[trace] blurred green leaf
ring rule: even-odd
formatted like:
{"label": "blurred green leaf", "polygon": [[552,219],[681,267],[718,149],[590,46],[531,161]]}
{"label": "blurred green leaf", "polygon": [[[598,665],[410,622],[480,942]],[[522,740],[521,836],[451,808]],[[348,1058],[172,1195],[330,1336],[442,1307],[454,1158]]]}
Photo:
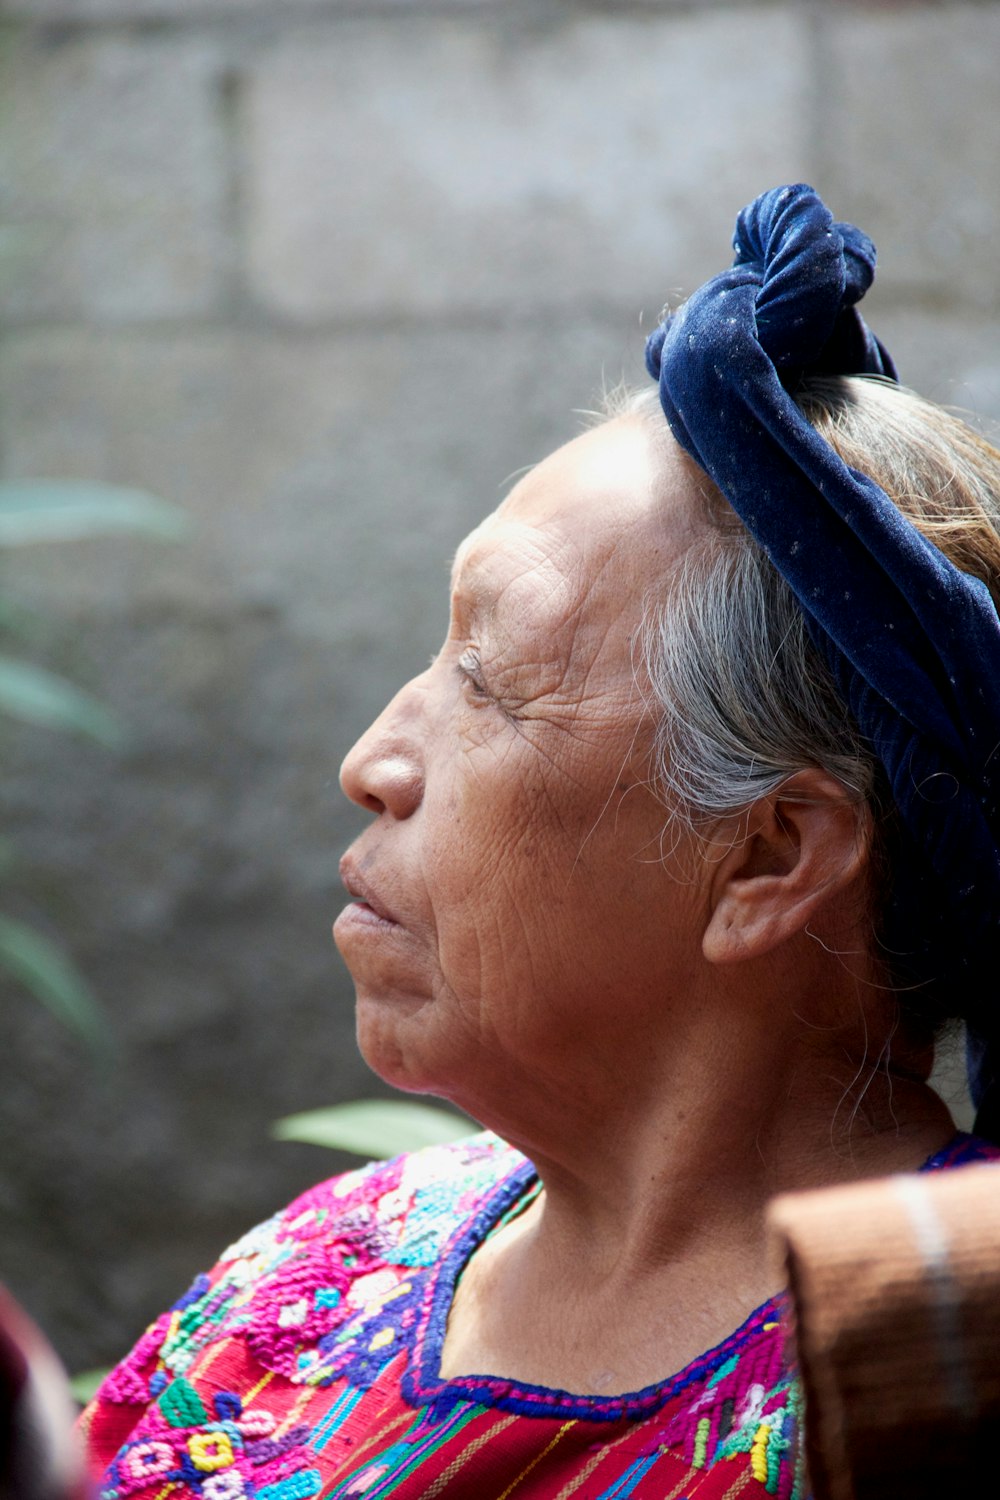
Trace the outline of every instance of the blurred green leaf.
{"label": "blurred green leaf", "polygon": [[88,986],[58,947],[49,939],[25,924],[9,917],[0,916],[0,967],[20,983],[35,997],[43,1003],[65,1024],[75,1031],[97,1052],[104,1053],[109,1045],[109,1035],[104,1018]]}
{"label": "blurred green leaf", "polygon": [[74,1400],[82,1406],[87,1404],[93,1397],[104,1380],[110,1372],[108,1368],[96,1368],[81,1372],[69,1378],[69,1387]]}
{"label": "blurred green leaf", "polygon": [[85,734],[111,747],[119,747],[124,739],[116,720],[99,701],[62,678],[46,670],[6,656],[0,656],[0,711],[20,720],[49,728]]}
{"label": "blurred green leaf", "polygon": [[[70,480],[28,479],[0,484],[0,548],[49,541],[66,541],[125,532],[156,539],[177,540],[189,530],[186,516],[175,507],[143,491],[109,484]],[[107,1060],[112,1052],[110,1031],[87,985],[57,945],[20,921],[0,916],[0,971],[5,971],[87,1041],[100,1058]],[[116,720],[99,701],[52,672],[0,654],[0,713],[37,725],[87,735],[113,748],[124,738]],[[37,616],[0,595],[0,629],[25,636],[37,632]],[[77,1395],[84,1400],[102,1372],[88,1372],[76,1378]],[[7,843],[0,845],[0,863],[5,871],[12,861]]]}
{"label": "blurred green leaf", "polygon": [[65,541],[118,532],[137,533],[150,537],[174,541],[184,536],[189,528],[186,516],[176,507],[140,490],[86,481],[35,479],[0,483],[0,545],[21,545],[47,541]]}
{"label": "blurred green leaf", "polygon": [[409,1101],[379,1100],[360,1100],[289,1116],[275,1123],[271,1133],[278,1139],[309,1143],[375,1158],[389,1157],[426,1146],[454,1141],[472,1133],[477,1127],[468,1120],[447,1110]]}

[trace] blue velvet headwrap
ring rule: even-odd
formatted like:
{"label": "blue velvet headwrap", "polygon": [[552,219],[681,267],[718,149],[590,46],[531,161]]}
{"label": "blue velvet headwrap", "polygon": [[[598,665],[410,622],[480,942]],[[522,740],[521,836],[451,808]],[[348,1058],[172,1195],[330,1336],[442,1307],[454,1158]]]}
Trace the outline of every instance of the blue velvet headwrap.
{"label": "blue velvet headwrap", "polygon": [[706,283],[647,340],[646,359],[674,437],[712,479],[792,589],[845,702],[881,761],[898,814],[899,839],[882,929],[884,949],[913,980],[954,988],[950,1013],[968,1018],[970,1078],[979,1113],[976,1126],[1000,1138],[1000,1016],[992,993],[1000,955],[1000,625],[986,585],[959,570],[912,526],[871,478],[845,465],[802,415],[792,395],[809,376],[863,374],[897,378],[890,357],[865,326],[856,306],[873,280],[876,253],[870,240],[852,225],[836,223],[813,189],[800,185],[770,190],[742,211],[736,222],[734,267]]}

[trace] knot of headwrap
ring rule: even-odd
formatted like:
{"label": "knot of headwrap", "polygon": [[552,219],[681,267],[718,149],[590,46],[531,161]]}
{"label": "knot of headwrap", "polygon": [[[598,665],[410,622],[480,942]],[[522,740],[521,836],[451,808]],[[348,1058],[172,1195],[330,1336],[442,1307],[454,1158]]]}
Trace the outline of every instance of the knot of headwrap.
{"label": "knot of headwrap", "polygon": [[1000,929],[1000,623],[986,585],[956,567],[913,526],[870,478],[845,464],[803,416],[791,394],[809,376],[865,374],[896,378],[893,362],[865,325],[856,306],[874,277],[875,252],[870,240],[852,225],[836,223],[813,189],[801,184],[768,191],[743,211],[736,222],[734,267],[706,283],[647,340],[646,359],[674,437],[714,482],[794,592],[840,692],[885,770],[908,851],[887,901],[883,942],[893,954],[917,959],[913,969],[969,991],[956,997],[954,1012],[973,1016],[972,1083],[981,1110],[996,1111],[989,1128],[1000,1126],[1000,1099],[984,1097],[995,1078],[1000,1024],[970,998],[984,983],[977,964],[997,952]]}

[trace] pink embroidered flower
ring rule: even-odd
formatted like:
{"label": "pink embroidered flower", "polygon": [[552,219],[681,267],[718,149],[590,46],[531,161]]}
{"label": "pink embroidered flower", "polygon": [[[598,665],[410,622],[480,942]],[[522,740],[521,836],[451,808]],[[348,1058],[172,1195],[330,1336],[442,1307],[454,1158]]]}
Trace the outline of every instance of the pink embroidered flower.
{"label": "pink embroidered flower", "polygon": [[236,1468],[228,1468],[222,1472],[213,1474],[205,1481],[202,1487],[203,1500],[241,1500],[245,1493],[243,1478]]}
{"label": "pink embroidered flower", "polygon": [[272,1413],[264,1409],[244,1412],[240,1417],[236,1425],[239,1431],[245,1438],[252,1439],[263,1438],[269,1436],[276,1426],[276,1420]]}
{"label": "pink embroidered flower", "polygon": [[174,1453],[170,1445],[159,1441],[146,1441],[135,1445],[126,1452],[120,1461],[120,1469],[123,1477],[137,1485],[151,1483],[175,1467]]}

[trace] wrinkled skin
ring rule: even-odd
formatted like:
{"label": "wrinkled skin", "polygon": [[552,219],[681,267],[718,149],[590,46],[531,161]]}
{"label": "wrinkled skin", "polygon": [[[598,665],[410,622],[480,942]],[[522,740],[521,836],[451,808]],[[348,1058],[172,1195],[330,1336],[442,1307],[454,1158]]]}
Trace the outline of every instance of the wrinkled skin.
{"label": "wrinkled skin", "polygon": [[705,894],[687,849],[663,846],[664,808],[646,785],[650,732],[634,646],[647,598],[696,533],[695,504],[685,459],[637,419],[622,417],[582,436],[536,467],[463,543],[456,558],[449,636],[429,669],[404,686],[348,755],[341,774],[346,794],[377,817],[344,859],[345,885],[360,901],[340,916],[334,935],[357,984],[359,1043],[369,1065],[395,1086],[442,1093],[490,1124],[528,1121],[539,1090],[576,1107],[625,1080],[640,1087],[638,1056],[670,1007],[682,1004],[700,948]]}
{"label": "wrinkled skin", "polygon": [[829,774],[811,767],[696,840],[679,838],[647,784],[650,732],[634,645],[649,595],[663,598],[671,568],[701,530],[698,479],[664,430],[624,417],[571,442],[532,472],[458,550],[448,639],[430,669],[403,688],[344,761],[343,788],[375,817],[341,865],[353,902],[336,922],[335,936],[357,984],[359,1043],[368,1062],[393,1085],[445,1095],[530,1156],[543,1185],[538,1198],[472,1255],[449,1313],[442,1374],[487,1373],[573,1391],[637,1391],[717,1343],[777,1288],[764,1211],[774,1193],[914,1168],[948,1139],[952,1123],[922,1073],[894,1063],[895,1010],[871,952],[866,889],[866,810]]}

